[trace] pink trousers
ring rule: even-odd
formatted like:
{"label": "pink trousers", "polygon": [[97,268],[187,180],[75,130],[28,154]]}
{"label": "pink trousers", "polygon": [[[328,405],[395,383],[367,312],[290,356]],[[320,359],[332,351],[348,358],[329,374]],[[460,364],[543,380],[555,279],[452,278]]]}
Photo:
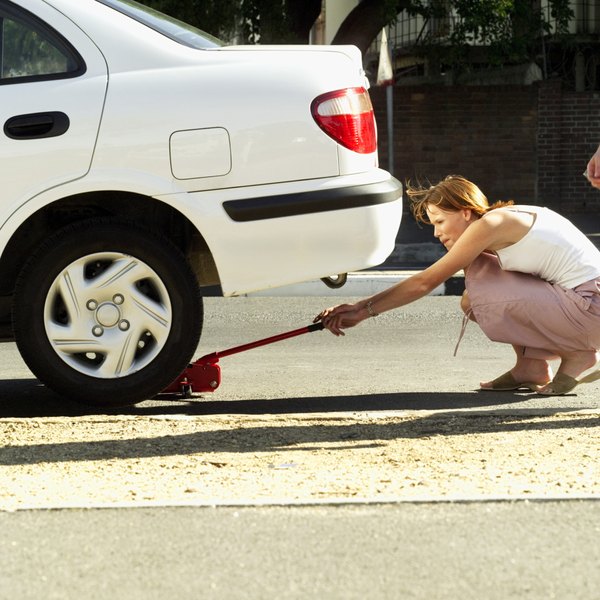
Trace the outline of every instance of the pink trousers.
{"label": "pink trousers", "polygon": [[465,283],[473,314],[484,333],[493,341],[507,343],[524,347],[524,355],[531,358],[550,360],[557,358],[563,351],[600,350],[600,278],[586,282],[573,289],[566,289],[529,274],[502,270],[495,255],[483,253],[469,266],[465,274]]}

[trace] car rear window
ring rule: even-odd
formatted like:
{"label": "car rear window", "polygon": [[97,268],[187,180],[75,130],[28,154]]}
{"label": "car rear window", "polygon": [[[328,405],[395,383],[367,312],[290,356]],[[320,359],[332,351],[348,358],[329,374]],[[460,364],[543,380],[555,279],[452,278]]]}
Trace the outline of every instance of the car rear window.
{"label": "car rear window", "polygon": [[101,3],[128,16],[177,42],[190,47],[200,49],[208,49],[223,46],[223,42],[211,35],[201,30],[133,0],[96,0]]}
{"label": "car rear window", "polygon": [[85,64],[79,54],[61,35],[31,13],[11,3],[3,3],[0,9],[0,85],[26,82],[75,77],[85,72]]}

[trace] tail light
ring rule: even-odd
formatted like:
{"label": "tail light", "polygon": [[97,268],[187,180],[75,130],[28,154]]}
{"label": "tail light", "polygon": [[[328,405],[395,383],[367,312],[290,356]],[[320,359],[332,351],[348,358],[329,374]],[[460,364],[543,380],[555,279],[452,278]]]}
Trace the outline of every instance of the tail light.
{"label": "tail light", "polygon": [[311,103],[311,110],[313,117],[322,130],[343,146],[357,153],[366,154],[374,152],[377,148],[377,138],[376,127],[373,109],[369,95],[366,89],[362,87],[358,87],[329,92],[318,97]]}

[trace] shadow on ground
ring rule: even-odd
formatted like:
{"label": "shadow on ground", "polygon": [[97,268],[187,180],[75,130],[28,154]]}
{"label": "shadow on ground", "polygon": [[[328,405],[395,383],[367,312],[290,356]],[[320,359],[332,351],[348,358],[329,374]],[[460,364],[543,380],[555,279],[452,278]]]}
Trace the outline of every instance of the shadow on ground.
{"label": "shadow on ground", "polygon": [[[183,400],[161,396],[134,406],[112,409],[88,407],[65,400],[34,379],[0,381],[0,418],[23,418],[95,415],[137,415],[141,416],[162,415],[273,415],[323,413],[351,413],[359,411],[383,411],[406,410],[417,411],[496,408],[525,402],[532,397],[532,393],[504,392],[481,392],[477,390],[462,392],[404,392],[375,394],[288,398],[235,400],[217,399],[213,396],[199,397]],[[573,410],[581,407],[567,406],[563,403],[560,410]]]}
{"label": "shadow on ground", "polygon": [[310,451],[326,449],[330,452],[385,447],[390,441],[402,439],[412,440],[480,434],[557,431],[561,439],[568,438],[587,429],[597,428],[600,423],[596,415],[569,416],[541,414],[537,418],[529,410],[517,415],[513,412],[484,411],[479,413],[453,412],[427,413],[409,418],[392,417],[359,421],[348,418],[331,420],[292,419],[283,424],[279,421],[252,422],[244,426],[225,422],[220,428],[200,431],[164,434],[164,428],[154,436],[148,435],[153,428],[143,424],[145,436],[134,436],[129,428],[123,437],[101,440],[80,440],[23,444],[5,446],[0,454],[0,465],[10,466],[122,459],[136,459],[221,453],[257,454],[263,452]]}

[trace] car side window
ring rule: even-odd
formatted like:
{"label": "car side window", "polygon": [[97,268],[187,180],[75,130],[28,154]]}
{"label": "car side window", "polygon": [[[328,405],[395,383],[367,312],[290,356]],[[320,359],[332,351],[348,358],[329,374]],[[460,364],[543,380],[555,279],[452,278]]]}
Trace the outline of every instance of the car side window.
{"label": "car side window", "polygon": [[85,70],[81,57],[60,35],[45,24],[24,11],[20,15],[18,9],[0,9],[0,84],[5,84],[36,80],[56,79],[77,76]]}

